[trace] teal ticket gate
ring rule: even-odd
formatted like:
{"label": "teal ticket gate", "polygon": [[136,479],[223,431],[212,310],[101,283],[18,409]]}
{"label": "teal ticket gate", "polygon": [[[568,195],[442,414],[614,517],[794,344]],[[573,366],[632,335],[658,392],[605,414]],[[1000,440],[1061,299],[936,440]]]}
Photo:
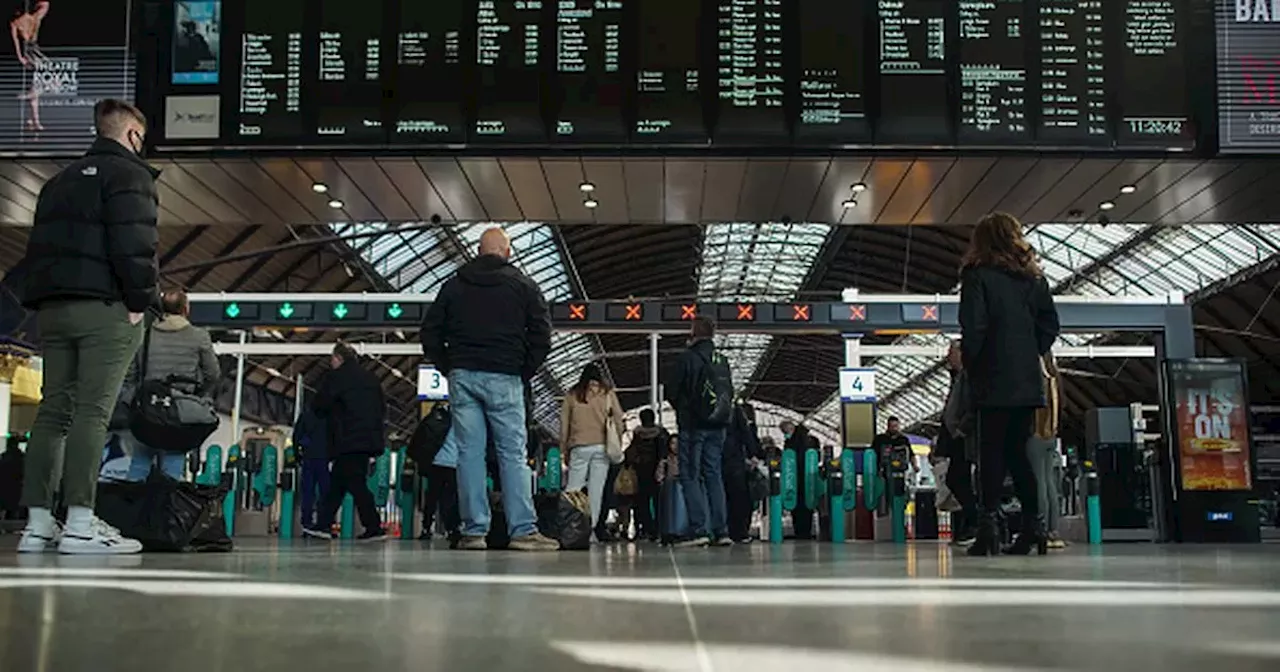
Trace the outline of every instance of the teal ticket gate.
{"label": "teal ticket gate", "polygon": [[856,480],[855,457],[853,449],[844,449],[839,456],[834,456],[826,466],[827,491],[829,498],[830,512],[831,542],[839,544],[844,543],[847,537],[845,526],[845,513],[853,511],[858,503],[855,488]]}
{"label": "teal ticket gate", "polygon": [[1097,467],[1092,455],[1082,461],[1082,465],[1085,477],[1087,540],[1090,545],[1102,544],[1102,530],[1100,500],[1100,482]]}
{"label": "teal ticket gate", "polygon": [[538,481],[538,490],[545,493],[552,493],[559,492],[562,488],[562,453],[558,447],[551,447],[546,453],[543,469]]}
{"label": "teal ticket gate", "polygon": [[222,482],[228,489],[223,501],[223,513],[226,532],[229,537],[233,537],[236,514],[240,496],[240,492],[243,487],[244,478],[241,471],[240,456],[240,449],[238,445],[233,445],[228,450],[225,468],[222,474]]}
{"label": "teal ticket gate", "polygon": [[256,470],[251,479],[252,497],[255,508],[270,509],[274,504],[276,499],[279,468],[278,448],[268,445],[263,447],[257,461]]}
{"label": "teal ticket gate", "polygon": [[805,489],[804,498],[805,507],[811,511],[816,512],[822,499],[823,481],[821,471],[821,459],[820,452],[815,449],[807,449],[804,454],[804,469],[803,476]]}
{"label": "teal ticket gate", "polygon": [[195,475],[194,480],[196,484],[211,486],[217,486],[222,479],[222,448],[217,445],[211,445],[206,451],[202,469]]}
{"label": "teal ticket gate", "polygon": [[860,540],[875,540],[875,516],[883,493],[881,479],[879,473],[878,457],[874,450],[861,450],[852,460],[856,472],[855,491],[854,538]]}
{"label": "teal ticket gate", "polygon": [[402,449],[399,474],[396,484],[397,507],[401,517],[400,536],[401,540],[415,540],[416,517],[418,512],[417,501],[418,477],[416,464],[408,458]]}
{"label": "teal ticket gate", "polygon": [[795,451],[790,449],[783,449],[779,457],[770,460],[771,483],[770,516],[770,544],[781,544],[783,540],[782,512],[794,510],[798,503],[798,482],[799,476]]}
{"label": "teal ticket gate", "polygon": [[297,452],[292,446],[284,450],[283,465],[279,481],[280,502],[279,535],[281,539],[291,539],[294,535],[295,501],[298,479],[299,466],[297,460]]}

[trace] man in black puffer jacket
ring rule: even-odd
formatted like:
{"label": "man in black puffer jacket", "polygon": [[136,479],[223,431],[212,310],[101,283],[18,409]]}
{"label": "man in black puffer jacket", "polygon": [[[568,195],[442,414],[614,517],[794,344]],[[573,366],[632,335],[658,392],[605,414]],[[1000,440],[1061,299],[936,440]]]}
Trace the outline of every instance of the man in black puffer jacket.
{"label": "man in black puffer jacket", "polygon": [[65,553],[120,554],[140,551],[142,545],[94,519],[93,512],[99,466],[111,412],[130,363],[141,341],[143,314],[157,303],[157,194],[154,182],[159,173],[140,158],[146,132],[145,116],[136,108],[120,101],[104,100],[94,108],[97,137],[87,154],[50,178],[40,193],[24,259],[19,263],[24,277],[22,293],[24,307],[36,311],[44,361],[43,398],[33,429],[26,462],[23,503],[30,508],[30,519],[18,551],[41,552],[52,546],[57,535],[51,508],[60,481],[68,508],[67,528],[58,549]]}
{"label": "man in black puffer jacket", "polygon": [[345,496],[351,493],[364,530],[358,539],[362,541],[382,540],[386,538],[367,480],[370,460],[385,451],[385,401],[381,384],[375,375],[363,366],[357,353],[348,344],[340,343],[334,349],[331,362],[333,369],[325,378],[313,402],[314,411],[327,421],[331,466],[330,487],[314,528],[303,527],[305,535],[320,538],[331,538],[331,527]]}

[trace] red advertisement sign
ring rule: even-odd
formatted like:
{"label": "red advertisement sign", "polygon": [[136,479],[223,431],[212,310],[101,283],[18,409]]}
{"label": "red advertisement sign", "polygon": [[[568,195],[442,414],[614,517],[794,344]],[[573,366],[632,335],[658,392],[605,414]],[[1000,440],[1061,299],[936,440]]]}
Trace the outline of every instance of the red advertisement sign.
{"label": "red advertisement sign", "polygon": [[1212,491],[1246,491],[1252,489],[1248,407],[1242,365],[1230,362],[1170,362],[1170,380],[1176,406],[1176,439],[1183,490]]}

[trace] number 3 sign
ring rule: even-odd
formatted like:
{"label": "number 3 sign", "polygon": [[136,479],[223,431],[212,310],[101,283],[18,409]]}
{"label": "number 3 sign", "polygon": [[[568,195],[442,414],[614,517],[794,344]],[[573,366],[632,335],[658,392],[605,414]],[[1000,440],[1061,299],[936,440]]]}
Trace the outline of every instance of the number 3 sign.
{"label": "number 3 sign", "polygon": [[420,366],[418,374],[418,396],[419,400],[440,401],[447,400],[449,396],[448,380],[443,374],[433,367],[427,366]]}

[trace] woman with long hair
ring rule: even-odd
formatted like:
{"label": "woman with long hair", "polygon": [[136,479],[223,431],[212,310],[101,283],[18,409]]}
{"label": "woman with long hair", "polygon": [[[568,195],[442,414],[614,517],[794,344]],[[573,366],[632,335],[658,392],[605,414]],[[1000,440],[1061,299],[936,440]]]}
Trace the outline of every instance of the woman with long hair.
{"label": "woman with long hair", "polygon": [[567,453],[570,468],[565,489],[572,491],[587,487],[591,509],[591,521],[599,521],[610,465],[605,446],[610,417],[615,431],[621,432],[623,423],[620,404],[613,389],[596,363],[588,363],[582,370],[579,380],[567,393],[562,404],[560,420],[560,443],[562,451]]}
{"label": "woman with long hair", "polygon": [[993,213],[983,218],[975,228],[961,267],[960,323],[962,332],[961,355],[969,381],[972,407],[977,410],[981,509],[977,540],[969,551],[970,555],[994,555],[1000,552],[998,531],[1001,494],[1006,473],[1011,476],[1023,511],[1021,532],[1007,553],[1026,555],[1034,549],[1044,555],[1047,541],[1039,504],[1038,489],[1026,447],[1033,430],[1035,410],[1046,405],[1041,359],[1057,339],[1060,328],[1052,293],[1037,262],[1035,252],[1023,236],[1021,223],[1009,213]]}

